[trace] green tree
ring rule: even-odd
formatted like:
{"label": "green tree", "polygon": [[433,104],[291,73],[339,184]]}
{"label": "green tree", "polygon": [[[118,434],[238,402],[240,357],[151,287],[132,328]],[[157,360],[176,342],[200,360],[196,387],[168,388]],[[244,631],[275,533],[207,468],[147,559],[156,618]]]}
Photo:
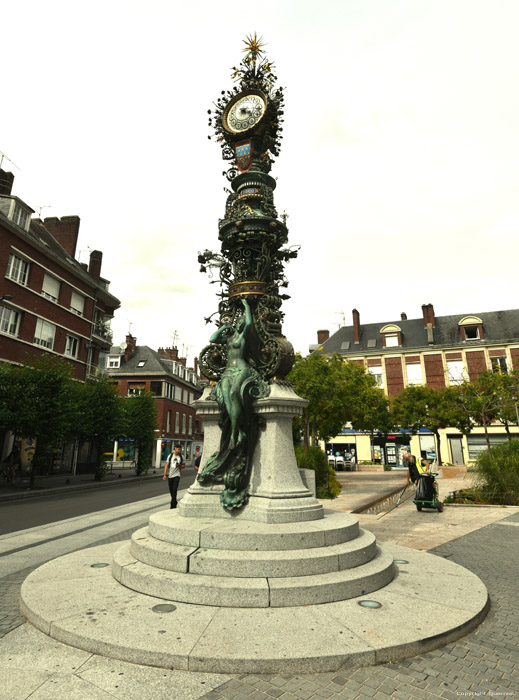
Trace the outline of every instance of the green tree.
{"label": "green tree", "polygon": [[473,467],[474,477],[474,485],[476,490],[485,502],[513,505],[519,505],[519,440],[513,438],[512,440],[495,446],[491,451],[486,451],[479,454]]}
{"label": "green tree", "polygon": [[465,414],[460,428],[462,432],[469,433],[475,424],[483,427],[488,450],[491,450],[488,430],[488,426],[499,417],[501,400],[502,379],[500,374],[489,370],[480,374],[474,382],[463,382],[459,388],[459,402]]}
{"label": "green tree", "polygon": [[312,447],[306,448],[299,446],[295,448],[296,459],[299,468],[304,469],[312,469],[315,473],[317,497],[323,499],[327,498],[334,499],[341,493],[341,485],[337,480],[334,469],[328,465],[328,458],[324,451],[318,447]]}
{"label": "green tree", "polygon": [[369,432],[370,436],[371,455],[371,459],[374,460],[374,440],[376,435],[385,438],[394,428],[394,422],[392,414],[390,410],[390,403],[382,390],[376,386],[374,378],[367,375],[369,379],[373,379],[373,386],[366,386],[363,396],[362,402],[357,402],[355,406],[355,412],[351,420],[353,428],[357,430]]}
{"label": "green tree", "polygon": [[137,452],[137,457],[136,474],[146,473],[152,464],[153,448],[155,441],[155,431],[158,427],[158,417],[155,399],[152,393],[147,390],[135,396],[124,399],[125,415],[125,421],[126,425],[125,430],[127,437],[134,439]]}
{"label": "green tree", "polygon": [[516,405],[517,405],[517,390],[519,386],[519,376],[517,371],[510,373],[498,371],[494,373],[494,387],[496,391],[497,399],[496,419],[500,421],[504,426],[509,440],[513,438],[509,428],[510,424],[518,424]]}
{"label": "green tree", "polygon": [[367,394],[373,389],[375,379],[365,372],[364,367],[355,363],[345,361],[338,353],[327,357],[314,352],[304,359],[298,354],[288,378],[292,383],[297,394],[309,401],[304,413],[304,444],[307,448],[310,441],[314,447],[319,439],[325,441],[339,433],[344,425],[362,414],[362,406]]}
{"label": "green tree", "polygon": [[84,384],[76,383],[74,388],[75,410],[74,434],[80,441],[88,441],[93,444],[96,461],[95,480],[101,480],[106,472],[106,464],[104,454],[110,450],[113,444],[113,440],[125,429],[123,406],[125,401],[117,395],[117,387],[109,377],[101,377],[89,380]]}
{"label": "green tree", "polygon": [[426,386],[411,385],[405,388],[403,392],[392,400],[392,412],[395,423],[402,428],[410,429],[413,433],[417,433],[422,427],[434,432],[438,464],[442,465],[440,430],[448,427],[462,424],[466,417],[459,401],[459,390],[455,387],[448,387],[440,389],[436,389]]}
{"label": "green tree", "polygon": [[36,442],[35,450],[31,461],[30,488],[34,487],[35,478],[40,474],[52,468],[52,460],[61,448],[64,440],[73,434],[74,400],[73,382],[71,378],[71,366],[65,361],[47,354],[35,359],[31,359],[25,366],[5,365],[1,368],[0,391],[3,407],[0,412],[0,419],[4,428],[23,438],[33,438]]}

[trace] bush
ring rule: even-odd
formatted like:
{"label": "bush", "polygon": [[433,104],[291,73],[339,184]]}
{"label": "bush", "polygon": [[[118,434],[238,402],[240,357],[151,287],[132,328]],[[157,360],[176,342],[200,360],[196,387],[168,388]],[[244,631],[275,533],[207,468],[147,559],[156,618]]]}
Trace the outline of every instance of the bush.
{"label": "bush", "polygon": [[328,498],[332,499],[337,497],[341,490],[341,486],[335,476],[335,472],[333,468],[329,467],[327,455],[318,447],[310,447],[307,449],[301,446],[295,448],[296,459],[299,468],[306,469],[312,469],[316,475],[317,498]]}
{"label": "bush", "polygon": [[474,477],[474,487],[479,496],[492,503],[505,503],[509,505],[519,505],[519,440],[515,439],[494,447],[489,451],[485,451],[479,455],[472,470]]}

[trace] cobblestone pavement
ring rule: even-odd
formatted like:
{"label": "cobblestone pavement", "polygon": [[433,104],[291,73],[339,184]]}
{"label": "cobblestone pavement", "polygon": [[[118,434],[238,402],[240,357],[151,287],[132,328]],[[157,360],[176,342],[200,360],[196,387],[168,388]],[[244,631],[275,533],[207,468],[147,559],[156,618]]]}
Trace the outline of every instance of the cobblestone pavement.
{"label": "cobblestone pavement", "polygon": [[[490,592],[491,606],[488,616],[478,629],[457,642],[415,658],[384,665],[330,673],[289,675],[280,674],[262,675],[241,674],[203,696],[204,700],[313,700],[341,698],[385,700],[392,698],[399,700],[438,698],[453,700],[462,697],[519,697],[519,558],[517,554],[519,538],[519,513],[433,549],[432,553],[448,558],[472,571],[482,579]],[[4,635],[25,622],[18,612],[17,599],[21,582],[40,563],[0,579],[0,635]],[[129,539],[135,527],[87,545],[92,546]]]}
{"label": "cobblestone pavement", "polygon": [[519,560],[518,554],[519,532],[519,513],[510,517],[430,550],[434,554],[448,558],[472,571],[482,579],[490,593],[491,607],[486,619],[474,632],[454,643],[412,659],[384,665],[329,673],[291,676],[287,675],[240,675],[204,696],[204,700],[297,700],[312,700],[342,698],[356,700],[426,700],[430,698],[442,698],[446,700],[458,700],[463,697],[519,697]]}

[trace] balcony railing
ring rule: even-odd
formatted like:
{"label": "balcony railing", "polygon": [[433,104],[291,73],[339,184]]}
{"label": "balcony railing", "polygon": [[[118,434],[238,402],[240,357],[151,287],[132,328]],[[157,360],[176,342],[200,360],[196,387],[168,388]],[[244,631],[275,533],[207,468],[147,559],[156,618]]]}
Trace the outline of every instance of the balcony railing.
{"label": "balcony railing", "polygon": [[93,331],[93,335],[105,341],[110,344],[112,343],[113,335],[112,331],[111,331],[109,326],[105,322],[98,321],[94,323]]}

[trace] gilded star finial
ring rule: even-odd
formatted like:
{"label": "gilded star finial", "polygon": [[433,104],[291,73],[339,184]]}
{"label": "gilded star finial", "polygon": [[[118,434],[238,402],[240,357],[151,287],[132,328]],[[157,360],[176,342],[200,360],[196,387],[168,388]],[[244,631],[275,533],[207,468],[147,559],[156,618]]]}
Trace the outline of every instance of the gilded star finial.
{"label": "gilded star finial", "polygon": [[245,48],[241,50],[251,55],[249,56],[254,60],[260,55],[264,54],[263,47],[266,45],[263,40],[263,36],[258,38],[256,31],[253,35],[247,35],[245,40],[242,42],[245,44]]}

